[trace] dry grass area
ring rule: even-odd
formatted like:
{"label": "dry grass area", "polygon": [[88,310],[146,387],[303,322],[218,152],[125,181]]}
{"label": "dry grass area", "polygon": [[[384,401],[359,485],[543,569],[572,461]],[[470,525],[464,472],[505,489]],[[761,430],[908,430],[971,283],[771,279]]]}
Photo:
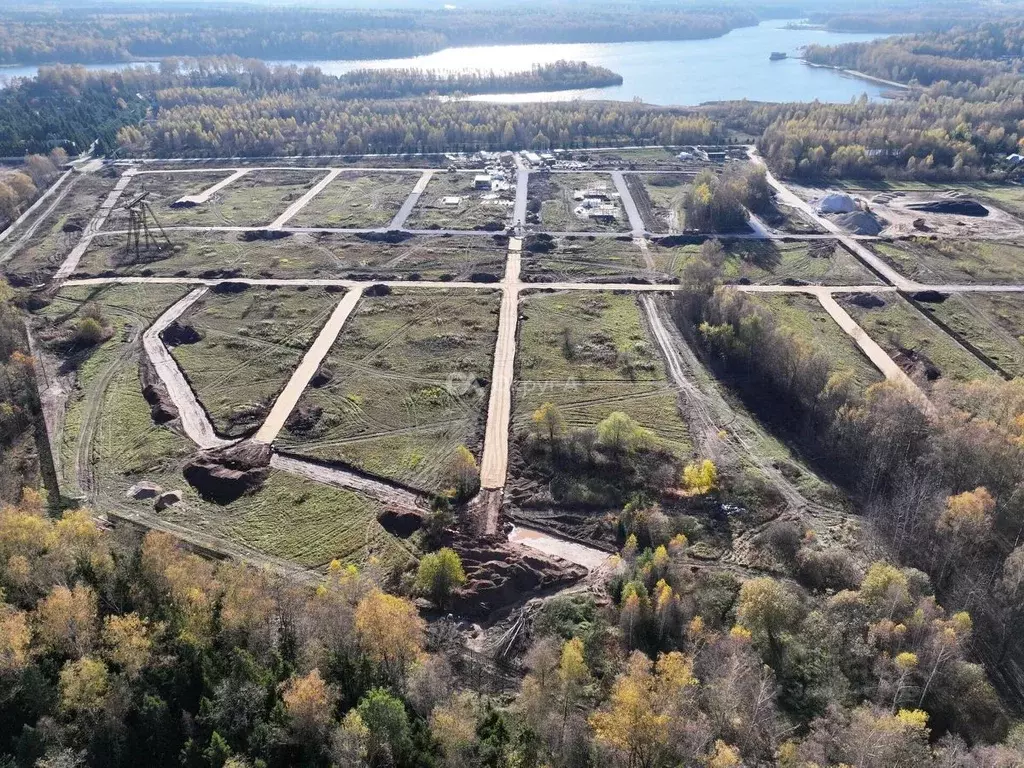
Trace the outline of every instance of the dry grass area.
{"label": "dry grass area", "polygon": [[[254,286],[241,292],[220,294],[209,292],[190,308],[164,336],[174,356],[219,433],[228,437],[246,436],[259,427],[273,403],[341,298],[341,293],[331,293],[319,288]],[[197,335],[193,342],[174,344],[184,337],[179,328],[187,333],[191,328]]]}
{"label": "dry grass area", "polygon": [[128,225],[128,212],[121,206],[144,193],[158,222],[164,226],[191,225],[202,219],[203,209],[176,208],[172,205],[183,197],[198,194],[228,177],[232,171],[214,172],[174,173],[147,173],[135,175],[125,188],[118,205],[110,214],[103,229],[109,231],[126,229]]}
{"label": "dry grass area", "polygon": [[936,240],[920,237],[890,242],[873,242],[870,247],[903,275],[924,283],[976,283],[1015,284],[1024,283],[1024,241],[950,239]]}
{"label": "dry grass area", "polygon": [[519,350],[517,354],[513,420],[515,431],[529,429],[532,413],[545,402],[556,403],[570,427],[591,428],[614,411],[622,411],[653,432],[670,451],[682,457],[691,451],[687,428],[679,412],[675,392],[668,381],[657,348],[644,327],[636,297],[630,294],[562,292],[558,293],[530,293],[522,300]]}
{"label": "dry grass area", "polygon": [[861,327],[913,378],[926,382],[944,378],[966,381],[993,376],[993,371],[919,312],[908,302],[897,295],[890,294],[883,297],[884,307],[862,307],[848,298],[840,298],[840,302]]}
{"label": "dry grass area", "polygon": [[[722,278],[731,283],[748,282],[756,284],[774,284],[790,281],[819,285],[860,285],[881,284],[878,278],[836,241],[797,241],[726,239],[721,241],[726,251]],[[702,238],[694,238],[689,242],[666,245],[655,240],[648,249],[657,272],[674,277],[680,277],[687,264],[700,253]]]}
{"label": "dry grass area", "polygon": [[567,282],[630,281],[635,279],[656,277],[646,268],[643,252],[628,234],[620,237],[566,236],[552,237],[542,235],[530,235],[525,239],[522,255],[522,277],[525,282]]}
{"label": "dry grass area", "polygon": [[415,174],[345,171],[337,177],[287,223],[291,227],[338,228],[375,228],[387,226],[397,214],[419,177]]}
{"label": "dry grass area", "polygon": [[[116,182],[116,175],[96,173],[73,177],[66,195],[50,214],[39,220],[34,232],[20,247],[16,247],[25,230],[13,231],[10,239],[0,245],[0,255],[9,252],[10,258],[2,265],[7,279],[15,285],[35,285],[44,283],[50,278],[81,238],[83,231],[94,217]],[[41,210],[46,210],[50,203],[46,202]]]}
{"label": "dry grass area", "polygon": [[449,481],[448,470],[457,447],[465,445],[480,459],[497,327],[498,294],[490,291],[427,290],[407,291],[396,289],[388,296],[363,296],[310,387],[303,395],[277,442],[283,450],[327,461],[347,464],[369,473],[428,491],[442,490]]}
{"label": "dry grass area", "polygon": [[496,280],[503,274],[508,240],[504,235],[478,236],[412,235],[393,237],[375,234],[297,233],[278,239],[251,239],[247,233],[222,232],[173,232],[173,249],[145,253],[137,260],[127,252],[123,238],[109,235],[97,236],[79,264],[75,277],[90,277],[110,274],[169,277],[233,278],[317,278],[387,280]]}
{"label": "dry grass area", "polygon": [[940,303],[919,303],[921,310],[941,324],[964,343],[970,345],[1005,374],[1012,377],[1024,376],[1024,296],[1018,293],[975,293],[953,295]]}

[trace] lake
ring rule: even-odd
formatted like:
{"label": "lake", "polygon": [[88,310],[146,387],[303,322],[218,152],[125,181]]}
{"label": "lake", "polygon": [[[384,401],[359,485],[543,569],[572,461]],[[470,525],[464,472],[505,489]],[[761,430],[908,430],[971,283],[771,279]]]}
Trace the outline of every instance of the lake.
{"label": "lake", "polygon": [[[883,35],[838,33],[806,28],[786,29],[790,21],[773,20],[751,27],[736,29],[720,38],[702,40],[581,44],[511,45],[449,48],[429,55],[399,59],[267,62],[318,66],[327,74],[342,74],[357,69],[417,68],[449,71],[492,70],[499,72],[517,71],[560,60],[580,60],[606,67],[624,76],[623,85],[609,88],[547,93],[486,95],[471,97],[476,100],[515,102],[587,99],[639,100],[656,105],[694,105],[709,101],[745,99],[775,102],[800,101],[847,102],[864,94],[874,100],[881,98],[886,86],[826,69],[812,68],[793,58],[770,63],[769,53],[779,50],[796,57],[802,47],[812,43],[833,44],[874,40]],[[33,76],[37,67],[0,68],[0,76]],[[123,63],[109,66],[91,65],[90,69],[129,67]]]}

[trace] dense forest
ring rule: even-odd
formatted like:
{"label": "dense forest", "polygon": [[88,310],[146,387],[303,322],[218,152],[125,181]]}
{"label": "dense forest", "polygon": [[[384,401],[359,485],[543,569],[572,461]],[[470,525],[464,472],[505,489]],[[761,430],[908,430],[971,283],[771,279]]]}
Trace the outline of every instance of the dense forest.
{"label": "dense forest", "polygon": [[585,12],[572,2],[512,7],[418,11],[307,10],[260,7],[240,9],[221,8],[160,13],[119,9],[113,14],[96,8],[5,12],[0,16],[0,64],[69,63],[107,63],[137,58],[156,59],[172,56],[206,56],[231,55],[268,60],[389,58],[420,55],[456,45],[691,39],[717,37],[735,28],[757,23],[754,13],[736,6],[696,5],[672,7],[656,3],[619,7],[612,5],[589,6]]}
{"label": "dense forest", "polygon": [[[1024,524],[1024,385],[1023,380],[939,384],[931,390],[932,411],[905,389],[885,382],[862,391],[853,385],[851,373],[831,365],[824,353],[811,350],[749,296],[721,288],[722,248],[711,241],[687,270],[675,313],[680,330],[705,354],[708,364],[741,393],[748,405],[796,443],[833,480],[845,487],[900,561],[926,574],[938,600],[952,610],[969,610],[975,630],[973,648],[1005,694],[1019,706],[1024,700],[1024,680],[1019,671],[1024,650],[1019,631],[1024,594],[1024,550],[1020,539]],[[971,719],[986,711],[989,705],[975,701],[961,713]],[[831,570],[826,583],[844,570]],[[991,713],[977,722],[993,722]],[[948,711],[942,719],[959,717]],[[842,588],[842,576],[832,587]]]}
{"label": "dense forest", "polygon": [[831,47],[810,45],[804,52],[808,61],[856,70],[887,79],[927,86],[943,81],[954,83],[966,82],[978,86],[985,85],[1001,75],[1020,72],[1024,62],[1024,24],[1017,20],[1010,22],[990,22],[949,31],[905,37],[888,38],[868,43],[857,43]]}

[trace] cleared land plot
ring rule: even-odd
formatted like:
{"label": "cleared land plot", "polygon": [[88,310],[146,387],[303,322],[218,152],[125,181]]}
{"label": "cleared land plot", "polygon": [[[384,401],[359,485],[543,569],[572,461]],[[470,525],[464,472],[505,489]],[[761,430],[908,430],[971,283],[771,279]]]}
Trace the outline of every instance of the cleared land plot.
{"label": "cleared land plot", "polygon": [[238,293],[217,294],[210,291],[197,302],[164,334],[164,338],[219,433],[228,437],[244,436],[259,427],[276,398],[342,296],[317,288],[290,288],[266,286],[254,286]]}
{"label": "cleared land plot", "polygon": [[846,297],[839,297],[840,303],[867,333],[910,375],[932,381],[942,378],[966,381],[993,376],[992,371],[951,337],[926,319],[906,300],[896,295],[886,295],[882,307],[863,307]]}
{"label": "cleared land plot", "polygon": [[870,247],[904,276],[926,283],[978,283],[1015,284],[1024,282],[1024,242],[972,240],[929,240],[922,237],[907,240],[871,243]]}
{"label": "cleared land plot", "polygon": [[[82,429],[93,429],[98,406],[106,400],[111,377],[123,368],[138,383],[136,358],[128,354],[145,329],[187,291],[184,287],[161,285],[108,285],[95,287],[71,286],[61,288],[47,306],[38,312],[37,332],[40,338],[51,340],[44,345],[63,360],[62,370],[74,374],[74,389],[69,398],[59,442],[60,464],[66,485],[75,484],[74,464]],[[73,339],[78,325],[88,316],[98,317],[105,330],[105,340],[92,345]]]}
{"label": "cleared land plot", "polygon": [[811,349],[824,355],[828,360],[833,371],[837,372],[846,371],[850,372],[859,386],[864,387],[882,380],[882,375],[851,339],[836,323],[821,306],[815,297],[804,294],[748,294],[750,298],[770,311],[782,327],[788,330]]}
{"label": "cleared land plot", "polygon": [[679,233],[685,229],[685,214],[684,205],[685,197],[692,184],[693,177],[687,174],[677,173],[665,174],[629,174],[625,176],[628,186],[649,231],[657,233]]}
{"label": "cleared land plot", "polygon": [[954,294],[941,303],[920,303],[921,309],[966,342],[973,346],[1008,375],[1015,377],[1024,376],[1024,296],[1014,293],[1005,294],[979,293],[977,294]]}
{"label": "cleared land plot", "polygon": [[758,216],[769,226],[784,233],[795,234],[809,234],[824,233],[823,229],[806,217],[802,212],[790,206],[776,203],[769,212],[761,212]]}
{"label": "cleared land plot", "polygon": [[[510,223],[515,193],[514,186],[500,193],[485,189],[475,189],[473,173],[434,173],[404,225],[408,229],[439,229],[501,231]],[[457,203],[445,204],[445,198],[459,198]]]}
{"label": "cleared land plot", "polygon": [[574,282],[605,281],[629,281],[641,276],[650,276],[643,259],[643,253],[628,235],[612,238],[607,237],[569,236],[553,237],[542,234],[527,236],[522,253],[522,279],[528,282]]}
{"label": "cleared land plot", "polygon": [[861,180],[836,180],[832,185],[854,192],[862,192],[872,194],[889,191],[902,192],[931,192],[940,193],[952,190],[977,199],[982,202],[987,202],[1011,214],[1024,218],[1024,184],[993,184],[982,182],[964,183],[932,183],[917,181],[890,181],[868,182]]}
{"label": "cleared land plot", "polygon": [[[861,285],[880,284],[879,279],[836,241],[726,240],[721,241],[724,248],[723,277],[727,282],[738,283],[770,284],[788,281],[800,281],[811,284],[846,285]],[[700,252],[702,240],[695,238],[677,245],[656,240],[648,247],[656,272],[678,278],[686,267]]]}
{"label": "cleared land plot", "polygon": [[377,501],[352,491],[333,488],[282,472],[272,471],[266,483],[255,495],[244,497],[230,506],[230,517],[218,524],[228,537],[264,552],[296,562],[306,567],[323,568],[334,559],[360,564],[375,556],[385,568],[407,564],[414,557],[399,541],[382,528],[376,519],[381,510]]}
{"label": "cleared land plot", "polygon": [[641,311],[633,294],[563,292],[528,294],[521,302],[520,339],[513,396],[513,430],[528,430],[533,412],[545,402],[556,403],[570,428],[592,428],[614,411],[625,412],[641,425],[653,431],[666,448],[682,458],[692,450],[686,427],[678,411],[676,394],[667,379],[656,345],[649,339],[641,320]]}
{"label": "cleared land plot", "polygon": [[144,253],[138,262],[126,251],[124,239],[120,236],[104,235],[96,238],[80,262],[75,277],[114,275],[220,278],[235,277],[260,278],[409,279],[442,280],[501,279],[508,240],[504,235],[459,236],[425,235],[393,237],[375,234],[359,235],[297,233],[277,239],[251,239],[248,233],[218,232],[173,232],[172,239],[175,249]]}
{"label": "cleared land plot", "polygon": [[347,464],[366,472],[429,491],[442,490],[449,481],[448,471],[458,446],[466,446],[480,459],[497,328],[499,296],[492,291],[404,291],[397,289],[387,296],[363,296],[308,390],[303,395],[277,442],[281,449],[322,460]]}
{"label": "cleared land plot", "polygon": [[336,178],[293,217],[286,224],[290,227],[341,228],[374,228],[387,226],[398,212],[419,177],[415,174],[345,171]]}
{"label": "cleared land plot", "polygon": [[[535,211],[541,230],[559,232],[611,231],[616,232],[629,232],[629,223],[618,197],[610,174],[594,173],[561,173],[557,174],[531,174],[528,189],[528,211]],[[581,202],[575,198],[575,192],[594,189],[607,197],[604,202],[616,208],[616,217],[610,221],[578,216],[574,211]]]}
{"label": "cleared land plot", "polygon": [[194,208],[173,208],[173,204],[184,196],[199,194],[231,175],[230,171],[218,172],[176,173],[147,173],[135,175],[126,187],[118,204],[111,212],[103,228],[109,231],[126,229],[128,225],[128,212],[121,206],[144,193],[159,223],[164,226],[192,225],[203,217],[206,206],[198,206]]}
{"label": "cleared land plot", "polygon": [[[45,282],[57,269],[81,238],[83,231],[91,221],[117,181],[116,175],[86,174],[72,178],[66,195],[57,205],[52,212],[40,221],[33,234],[2,266],[9,280],[16,285],[33,285]],[[9,239],[0,245],[0,254],[5,253],[14,246],[25,230],[33,224],[30,220],[13,232]],[[41,210],[46,210],[52,202],[52,198],[44,203]]]}
{"label": "cleared land plot", "polygon": [[[208,202],[196,206],[172,210],[165,206],[156,212],[164,226],[231,226],[254,227],[269,225],[293,203],[325,176],[327,172],[321,169],[304,170],[252,170],[212,196]],[[196,194],[221,179],[203,172],[204,181],[197,184],[190,184],[184,194]],[[196,174],[169,174],[189,178],[196,182]],[[146,180],[149,174],[139,177]],[[112,229],[112,222],[105,228]]]}

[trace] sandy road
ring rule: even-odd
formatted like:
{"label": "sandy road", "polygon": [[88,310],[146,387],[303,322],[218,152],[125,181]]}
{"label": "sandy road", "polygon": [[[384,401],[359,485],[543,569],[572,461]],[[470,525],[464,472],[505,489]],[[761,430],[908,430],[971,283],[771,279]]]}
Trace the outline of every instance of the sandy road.
{"label": "sandy road", "polygon": [[341,173],[341,169],[333,169],[328,172],[326,176],[322,179],[301,197],[287,208],[268,228],[272,230],[279,230],[292,218],[296,215],[311,201],[318,195]]}
{"label": "sandy road", "polygon": [[833,319],[850,337],[887,379],[901,383],[912,391],[916,392],[926,401],[924,394],[910,378],[895,362],[855,321],[836,301],[832,295],[826,292],[816,294],[821,305]]}
{"label": "sandy road", "polygon": [[63,280],[70,276],[77,268],[79,262],[95,236],[101,229],[109,215],[116,205],[122,194],[135,175],[134,169],[129,168],[122,175],[94,217],[86,227],[80,240],[72,250],[54,276],[53,281],[58,282]]}
{"label": "sandy road", "polygon": [[212,449],[231,445],[234,441],[225,440],[217,436],[205,412],[178,366],[160,337],[163,331],[192,306],[208,291],[203,287],[194,290],[170,307],[143,335],[143,347],[179,412],[182,428],[186,435],[202,449]]}
{"label": "sandy road", "polygon": [[808,203],[775,178],[760,155],[755,154],[752,148],[748,151],[749,159],[764,168],[767,182],[775,191],[778,197],[783,203],[800,211],[838,240],[848,249],[891,284],[902,290],[912,291],[921,289],[921,285],[904,277],[834,222],[822,216]]}
{"label": "sandy road", "polygon": [[422,172],[420,177],[417,181],[406,200],[403,203],[400,209],[391,222],[388,229],[392,230],[401,229],[414,208],[423,192],[434,174],[434,170],[427,170]]}
{"label": "sandy road", "polygon": [[628,218],[632,231],[631,233],[634,238],[645,237],[646,229],[642,217],[629,190],[628,186],[621,171],[612,171],[611,176]]}
{"label": "sandy road", "polygon": [[[196,195],[186,196],[182,197],[179,202],[189,202],[196,205],[205,204],[214,195],[239,179],[249,173],[250,169],[234,169],[230,175]],[[147,173],[144,170],[139,173]]]}
{"label": "sandy road", "polygon": [[498,490],[504,487],[507,476],[509,434],[511,417],[511,395],[513,380],[519,305],[521,254],[522,239],[512,238],[510,242],[505,277],[502,284],[503,292],[490,389],[490,395],[481,470],[481,485],[484,490]]}
{"label": "sandy road", "polygon": [[[36,219],[33,223],[6,252],[0,255],[0,265],[12,257],[36,231],[41,223],[59,204],[63,200],[75,179],[65,186],[65,182],[76,172],[72,169],[67,171],[62,175],[27,209],[13,222],[0,233],[0,242],[4,242],[10,237],[11,233],[34,214],[44,203],[53,198],[52,202]],[[60,195],[56,194],[59,189]]]}
{"label": "sandy road", "polygon": [[422,511],[427,505],[426,500],[419,495],[405,489],[338,468],[314,463],[275,453],[271,460],[271,466],[276,469],[307,478],[313,481],[360,492],[383,503],[414,511]]}
{"label": "sandy road", "polygon": [[308,350],[275,402],[264,422],[253,438],[254,441],[269,444],[273,443],[315,373],[335,342],[343,327],[362,295],[362,288],[355,288],[346,293],[338,304],[329,319]]}
{"label": "sandy road", "polygon": [[508,537],[509,542],[531,549],[546,555],[553,556],[584,567],[592,571],[601,567],[609,561],[611,555],[607,552],[529,528],[517,525],[513,527]]}
{"label": "sandy road", "polygon": [[522,168],[518,168],[517,172],[516,193],[513,214],[512,227],[525,227],[526,223],[526,213],[528,198],[529,170]]}

